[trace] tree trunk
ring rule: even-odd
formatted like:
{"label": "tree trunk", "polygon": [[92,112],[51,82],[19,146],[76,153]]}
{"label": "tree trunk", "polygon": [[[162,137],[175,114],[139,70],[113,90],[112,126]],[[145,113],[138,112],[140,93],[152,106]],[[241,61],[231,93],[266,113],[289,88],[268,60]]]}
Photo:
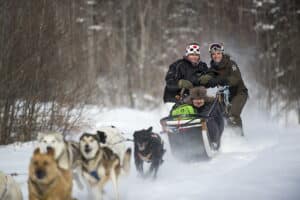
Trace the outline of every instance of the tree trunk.
{"label": "tree trunk", "polygon": [[131,2],[125,1],[123,2],[122,3],[122,21],[123,29],[122,27],[123,43],[123,63],[125,66],[127,78],[127,89],[129,100],[129,104],[131,108],[134,108],[135,106],[134,98],[133,93],[132,78],[131,80],[132,74],[132,70],[129,63],[128,62],[128,53],[127,48],[128,50],[127,29],[128,24],[127,21],[127,12],[128,4]]}

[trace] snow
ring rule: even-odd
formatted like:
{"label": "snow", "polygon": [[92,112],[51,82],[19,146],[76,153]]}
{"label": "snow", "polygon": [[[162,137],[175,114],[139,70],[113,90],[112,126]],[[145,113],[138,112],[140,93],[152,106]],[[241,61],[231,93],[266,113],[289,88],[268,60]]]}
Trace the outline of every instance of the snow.
{"label": "snow", "polygon": [[87,28],[90,30],[92,30],[99,31],[103,29],[103,27],[99,25],[92,25]]}
{"label": "snow", "polygon": [[154,101],[157,99],[152,96],[153,95],[146,94],[144,94],[143,97],[145,100]]}
{"label": "snow", "polygon": [[260,22],[256,24],[255,27],[256,30],[260,30],[265,31],[272,30],[276,27],[272,24],[264,24]]}
{"label": "snow", "polygon": [[280,11],[280,7],[279,6],[272,8],[270,11],[270,13],[274,14],[275,13],[279,11]]}
{"label": "snow", "polygon": [[[137,175],[133,161],[130,177],[121,177],[120,188],[121,199],[130,200],[136,199],[153,200],[160,199],[173,200],[224,199],[275,200],[284,199],[295,200],[300,198],[300,193],[298,189],[300,185],[300,149],[299,142],[300,138],[299,127],[289,128],[283,127],[265,118],[265,114],[254,107],[247,107],[243,114],[246,138],[235,137],[229,130],[224,131],[221,150],[213,160],[193,163],[183,163],[178,161],[171,155],[165,135],[161,135],[166,142],[167,150],[164,163],[160,170],[156,181],[140,179]],[[155,132],[161,132],[159,119],[168,114],[169,106],[165,105],[157,109],[144,111],[125,108],[121,108],[109,110],[90,106],[85,114],[87,120],[91,126],[84,131],[94,131],[99,127],[105,125],[114,125],[122,130],[128,138],[132,138],[132,133],[136,130],[153,126]],[[29,161],[35,142],[18,145],[0,146],[0,169],[6,173],[18,172],[22,175],[15,177],[21,187],[24,196],[27,200],[27,173]],[[86,190],[80,191],[75,185],[74,190],[74,196],[82,200],[87,198]],[[105,199],[113,199],[113,193],[110,183],[106,188]],[[128,146],[133,145],[129,141]]]}
{"label": "snow", "polygon": [[275,4],[277,2],[274,0],[264,0],[264,3]]}
{"label": "snow", "polygon": [[86,20],[83,18],[77,18],[76,21],[78,23],[82,23]]}
{"label": "snow", "polygon": [[85,2],[89,5],[95,5],[96,3],[96,1],[90,0],[91,1],[87,1]]}
{"label": "snow", "polygon": [[253,2],[256,6],[257,7],[262,7],[263,2],[255,0]]}

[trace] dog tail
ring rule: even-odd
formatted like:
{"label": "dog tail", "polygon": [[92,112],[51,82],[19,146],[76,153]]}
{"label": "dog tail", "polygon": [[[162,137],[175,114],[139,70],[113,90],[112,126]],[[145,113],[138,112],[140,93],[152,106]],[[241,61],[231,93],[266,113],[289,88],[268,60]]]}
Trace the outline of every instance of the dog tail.
{"label": "dog tail", "polygon": [[130,171],[131,155],[132,151],[131,148],[128,148],[125,153],[124,156],[123,162],[122,165],[123,170],[122,170],[124,174],[124,175],[128,175]]}

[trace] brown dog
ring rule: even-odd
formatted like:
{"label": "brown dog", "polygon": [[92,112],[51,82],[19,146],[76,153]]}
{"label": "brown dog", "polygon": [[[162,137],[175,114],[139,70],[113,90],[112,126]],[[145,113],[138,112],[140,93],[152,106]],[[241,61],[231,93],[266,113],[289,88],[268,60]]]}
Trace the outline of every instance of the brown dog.
{"label": "brown dog", "polygon": [[72,188],[72,172],[69,170],[60,169],[54,157],[55,153],[52,148],[47,148],[47,153],[41,153],[38,147],[34,152],[33,156],[30,163],[29,170],[28,191],[29,189],[29,200],[72,200],[71,196]]}

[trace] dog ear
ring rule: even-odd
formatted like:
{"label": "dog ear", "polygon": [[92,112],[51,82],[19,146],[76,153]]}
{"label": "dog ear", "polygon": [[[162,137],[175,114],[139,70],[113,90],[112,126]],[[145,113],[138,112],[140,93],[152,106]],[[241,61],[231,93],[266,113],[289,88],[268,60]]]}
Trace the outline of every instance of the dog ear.
{"label": "dog ear", "polygon": [[40,154],[40,148],[39,147],[34,150],[34,155]]}
{"label": "dog ear", "polygon": [[80,140],[82,140],[83,137],[87,135],[87,133],[85,132],[83,132],[79,139]]}
{"label": "dog ear", "polygon": [[148,132],[152,132],[153,128],[152,126],[148,128],[147,131]]}
{"label": "dog ear", "polygon": [[138,132],[136,130],[133,134],[134,141],[135,140],[136,140],[138,136]]}
{"label": "dog ear", "polygon": [[97,131],[97,140],[101,143],[105,144],[106,143],[106,139],[107,137],[105,133],[106,132],[101,131]]}
{"label": "dog ear", "polygon": [[51,147],[47,147],[47,155],[49,155],[53,157],[54,157],[55,153],[55,150],[52,148]]}

